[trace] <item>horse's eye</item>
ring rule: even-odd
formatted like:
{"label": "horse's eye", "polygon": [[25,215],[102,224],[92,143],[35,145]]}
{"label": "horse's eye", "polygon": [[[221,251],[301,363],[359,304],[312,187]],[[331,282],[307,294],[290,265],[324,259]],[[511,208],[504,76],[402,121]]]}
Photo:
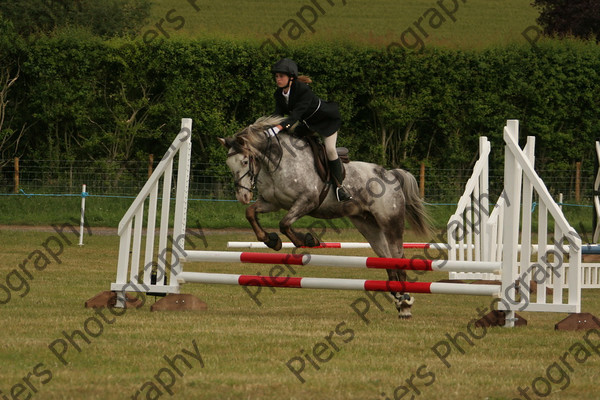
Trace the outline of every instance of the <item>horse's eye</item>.
{"label": "horse's eye", "polygon": [[243,166],[247,166],[249,162],[247,161],[249,160],[243,160],[242,163]]}

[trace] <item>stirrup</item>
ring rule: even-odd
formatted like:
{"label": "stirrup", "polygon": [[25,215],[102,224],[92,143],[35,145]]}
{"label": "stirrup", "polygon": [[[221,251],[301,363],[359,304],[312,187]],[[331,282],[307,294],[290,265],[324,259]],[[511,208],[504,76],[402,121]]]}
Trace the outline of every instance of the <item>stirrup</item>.
{"label": "stirrup", "polygon": [[338,201],[338,202],[342,202],[347,201],[352,199],[352,196],[349,195],[342,186],[337,186],[335,192],[336,197]]}

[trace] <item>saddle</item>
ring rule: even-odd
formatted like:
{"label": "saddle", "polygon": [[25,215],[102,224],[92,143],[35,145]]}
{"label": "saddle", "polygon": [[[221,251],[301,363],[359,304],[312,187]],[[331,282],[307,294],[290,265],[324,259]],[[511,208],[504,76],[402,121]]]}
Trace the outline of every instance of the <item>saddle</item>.
{"label": "saddle", "polygon": [[[319,141],[316,136],[312,135],[304,136],[314,155],[315,168],[319,176],[323,182],[330,182],[331,178],[331,175],[327,158],[324,144]],[[336,147],[337,153],[343,164],[350,162],[348,149],[344,147]],[[345,168],[344,170],[344,177],[345,175]]]}

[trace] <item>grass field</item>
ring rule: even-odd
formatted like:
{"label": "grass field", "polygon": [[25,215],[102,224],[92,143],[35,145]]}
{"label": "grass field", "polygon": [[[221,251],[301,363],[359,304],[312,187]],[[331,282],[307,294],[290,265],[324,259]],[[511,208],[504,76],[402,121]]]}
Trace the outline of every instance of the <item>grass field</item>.
{"label": "grass field", "polygon": [[[270,38],[278,47],[300,45],[315,41],[338,43],[343,42],[380,47],[384,47],[393,42],[400,42],[402,33],[411,28],[424,44],[455,48],[481,48],[512,43],[527,43],[521,33],[528,27],[535,24],[538,13],[526,0],[446,0],[441,2],[432,0],[395,1],[385,0],[364,1],[328,0],[291,0],[287,1],[261,0],[235,0],[224,2],[217,2],[205,0],[168,0],[155,3],[148,29],[158,32],[164,37],[179,36],[198,38],[213,37],[262,42]],[[415,42],[417,38],[410,32],[404,35],[407,43]]]}
{"label": "grass field", "polygon": [[[78,247],[76,236],[66,232],[61,253],[57,242],[49,243],[57,257],[46,262],[31,254],[48,254],[43,245],[53,233],[2,230],[0,234],[3,255],[0,267],[1,284],[6,286],[6,277],[16,268],[26,285],[13,272],[10,276],[11,298],[7,301],[6,291],[0,290],[3,325],[0,335],[0,389],[7,398],[62,399],[172,398],[177,399],[409,399],[413,395],[418,399],[519,399],[518,387],[526,388],[533,399],[532,383],[539,393],[545,393],[548,381],[549,399],[596,399],[600,355],[584,341],[584,332],[555,332],[552,325],[566,315],[562,314],[523,313],[530,325],[520,328],[472,329],[472,320],[478,318],[479,310],[490,306],[491,298],[416,294],[413,320],[399,322],[393,309],[380,294],[375,298],[382,303],[383,312],[361,292],[283,289],[254,294],[260,305],[238,286],[188,285],[183,292],[195,294],[210,305],[206,312],[151,313],[148,308],[155,298],[148,298],[143,308],[116,316],[105,310],[101,315],[83,307],[84,300],[107,288],[115,277],[118,237],[98,233],[86,238],[86,246]],[[303,267],[298,276],[346,277],[383,279],[383,271],[344,270]],[[189,264],[191,271],[268,273],[267,266]],[[248,232],[217,232],[207,236],[208,249],[225,250],[227,240],[254,240]],[[600,291],[586,290],[582,309],[599,313]],[[352,229],[340,234],[328,231],[325,240],[361,240]],[[371,305],[363,320],[355,310],[368,301]],[[427,276],[428,280],[446,278],[440,272]],[[288,368],[287,364],[299,371],[304,383]],[[364,249],[345,253],[364,256]],[[336,254],[334,250],[319,250],[323,253]],[[172,368],[164,357],[175,361]],[[600,338],[592,337],[597,347]],[[21,268],[28,256],[32,259]]]}

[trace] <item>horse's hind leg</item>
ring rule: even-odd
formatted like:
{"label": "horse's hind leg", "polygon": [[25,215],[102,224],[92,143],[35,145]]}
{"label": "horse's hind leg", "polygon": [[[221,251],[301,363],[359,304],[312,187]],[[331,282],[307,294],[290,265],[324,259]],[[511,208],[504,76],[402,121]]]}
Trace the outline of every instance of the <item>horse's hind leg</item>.
{"label": "horse's hind leg", "polygon": [[380,230],[373,217],[369,215],[367,218],[359,217],[349,217],[350,220],[369,243],[372,249],[378,257],[391,257],[391,253],[386,239],[382,231]]}
{"label": "horse's hind leg", "polygon": [[[380,257],[386,257],[401,258],[403,253],[402,243],[398,248],[398,241],[390,240],[390,238],[371,215],[367,218],[357,217],[349,217],[358,230],[367,240],[370,244],[373,251]],[[414,300],[408,293],[402,292],[390,292],[390,295],[398,312],[399,319],[407,319],[411,317],[411,307]],[[404,270],[387,269],[388,280],[393,281],[406,281],[406,274]]]}
{"label": "horse's hind leg", "polygon": [[278,235],[274,232],[268,233],[263,229],[258,220],[258,213],[267,213],[276,211],[280,208],[259,198],[255,203],[246,208],[246,217],[250,224],[258,240],[264,242],[268,247],[278,251],[282,248],[282,243]]}
{"label": "horse's hind leg", "polygon": [[[398,312],[398,317],[401,319],[410,319],[412,316],[412,306],[414,302],[415,298],[407,292],[402,291],[400,292],[390,292],[390,295],[393,297],[395,306]],[[406,275],[403,270],[400,272],[404,273],[404,277],[400,277],[397,270],[387,270],[388,276],[389,281],[399,281],[406,282]]]}
{"label": "horse's hind leg", "polygon": [[[402,236],[403,234],[403,220],[400,215],[391,216],[387,215],[378,219],[376,215],[366,219],[360,218],[351,218],[351,220],[364,237],[368,240],[375,253],[380,257],[402,258],[404,253]],[[397,292],[391,291],[390,294],[393,299],[399,318],[404,319],[408,319],[412,317],[411,308],[415,298],[408,293],[403,291]],[[388,280],[404,282],[408,279],[405,270],[391,269],[387,269]]]}
{"label": "horse's hind leg", "polygon": [[[397,258],[404,258],[403,240],[404,226],[404,220],[403,213],[399,212],[393,215],[385,215],[379,218],[379,226],[388,245],[390,257]],[[390,292],[394,299],[395,305],[398,311],[399,318],[404,319],[408,319],[412,317],[412,305],[415,299],[409,293],[403,291],[399,292]],[[407,282],[407,274],[405,270],[391,269],[387,270],[389,280]]]}

